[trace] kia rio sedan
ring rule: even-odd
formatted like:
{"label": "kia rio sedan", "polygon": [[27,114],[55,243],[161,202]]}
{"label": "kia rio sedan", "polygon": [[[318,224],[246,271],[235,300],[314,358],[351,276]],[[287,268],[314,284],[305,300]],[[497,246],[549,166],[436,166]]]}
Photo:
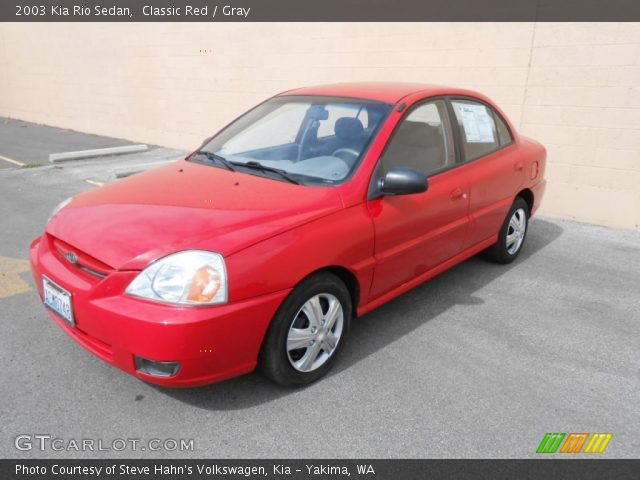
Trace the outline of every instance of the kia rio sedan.
{"label": "kia rio sedan", "polygon": [[269,99],[238,118],[182,160],[72,197],[55,208],[43,234],[31,244],[30,255],[35,283],[52,319],[74,340],[105,361],[147,382],[177,387],[203,385],[250,372],[258,367],[268,377],[285,386],[303,386],[327,374],[347,342],[351,321],[482,250],[498,263],[512,262],[523,248],[530,216],[536,211],[544,193],[546,151],[539,143],[519,135],[501,110],[485,96],[468,90],[413,84],[361,84],[320,86],[289,91]]}

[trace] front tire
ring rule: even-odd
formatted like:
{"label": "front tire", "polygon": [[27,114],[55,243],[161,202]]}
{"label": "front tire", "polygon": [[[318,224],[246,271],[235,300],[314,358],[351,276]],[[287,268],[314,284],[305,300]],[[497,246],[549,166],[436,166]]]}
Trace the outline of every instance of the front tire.
{"label": "front tire", "polygon": [[527,202],[520,197],[517,197],[510,209],[507,215],[498,235],[498,241],[486,251],[489,258],[497,263],[504,264],[510,263],[516,259],[520,252],[524,243],[528,229],[528,222],[530,214],[529,208]]}
{"label": "front tire", "polygon": [[351,296],[345,284],[336,276],[328,272],[320,272],[306,279],[295,288],[279,308],[273,319],[265,338],[259,357],[259,367],[265,376],[284,386],[295,387],[306,385],[318,380],[330,370],[343,347],[349,332],[352,314]]}

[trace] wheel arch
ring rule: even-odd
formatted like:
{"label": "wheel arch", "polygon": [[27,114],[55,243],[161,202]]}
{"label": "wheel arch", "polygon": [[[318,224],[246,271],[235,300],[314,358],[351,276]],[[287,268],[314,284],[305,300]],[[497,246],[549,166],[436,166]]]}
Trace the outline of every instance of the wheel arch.
{"label": "wheel arch", "polygon": [[357,308],[360,301],[361,291],[359,282],[355,274],[347,268],[337,265],[331,265],[316,269],[298,282],[299,283],[316,274],[323,272],[327,272],[332,274],[339,278],[344,283],[348,290],[352,301],[352,316],[354,319],[357,315]]}
{"label": "wheel arch", "polygon": [[523,199],[527,204],[529,209],[529,211],[530,215],[533,210],[534,202],[534,195],[532,191],[528,188],[526,188],[522,190],[516,195],[516,198],[519,197]]}

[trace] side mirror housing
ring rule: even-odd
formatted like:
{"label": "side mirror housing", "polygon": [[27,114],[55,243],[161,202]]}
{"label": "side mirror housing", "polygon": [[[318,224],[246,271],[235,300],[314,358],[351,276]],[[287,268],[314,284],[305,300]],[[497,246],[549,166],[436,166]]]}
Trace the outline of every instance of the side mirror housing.
{"label": "side mirror housing", "polygon": [[390,169],[384,177],[379,180],[379,189],[382,194],[387,195],[405,195],[425,192],[428,187],[428,182],[426,176],[421,172],[415,169],[403,167],[395,167]]}

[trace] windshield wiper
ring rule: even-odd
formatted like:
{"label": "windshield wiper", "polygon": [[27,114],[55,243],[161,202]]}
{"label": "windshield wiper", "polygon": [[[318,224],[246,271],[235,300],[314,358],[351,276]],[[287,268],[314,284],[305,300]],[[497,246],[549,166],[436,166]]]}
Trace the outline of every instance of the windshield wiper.
{"label": "windshield wiper", "polygon": [[235,167],[236,166],[246,167],[251,169],[265,171],[275,173],[279,175],[286,180],[295,184],[300,184],[300,182],[291,176],[284,170],[264,165],[256,161],[242,162],[234,162],[228,160],[222,156],[212,152],[203,150],[197,150],[194,155],[203,155],[209,160],[213,162],[218,162],[231,171],[237,171]]}
{"label": "windshield wiper", "polygon": [[231,171],[236,171],[231,162],[230,162],[223,157],[219,155],[209,151],[201,150],[195,151],[195,155],[201,155],[205,156],[208,160],[222,164],[226,168]]}
{"label": "windshield wiper", "polygon": [[300,182],[291,176],[287,171],[280,169],[264,165],[256,161],[250,161],[246,162],[229,162],[233,165],[250,168],[251,169],[258,170],[275,173],[279,175],[286,180],[292,183],[296,184],[300,184]]}

